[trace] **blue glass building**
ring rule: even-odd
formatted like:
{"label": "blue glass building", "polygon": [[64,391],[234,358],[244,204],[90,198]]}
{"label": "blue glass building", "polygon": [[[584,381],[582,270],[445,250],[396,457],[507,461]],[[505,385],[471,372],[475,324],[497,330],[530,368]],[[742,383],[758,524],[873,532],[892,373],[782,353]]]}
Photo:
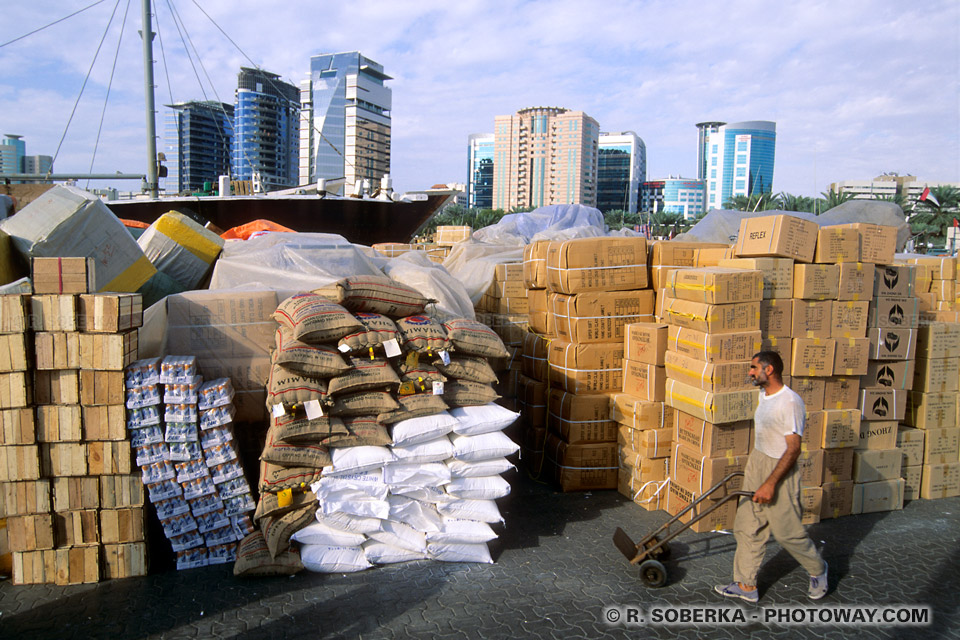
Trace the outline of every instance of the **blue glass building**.
{"label": "blue glass building", "polygon": [[293,85],[281,80],[277,74],[244,67],[238,75],[238,86],[235,97],[232,150],[232,176],[238,180],[254,180],[254,174],[258,174],[263,190],[267,191],[294,186],[298,184],[297,157],[299,134],[299,90]]}
{"label": "blue glass building", "polygon": [[165,151],[168,173],[166,184],[166,192],[187,193],[203,190],[205,182],[216,184],[220,175],[231,175],[231,149],[233,138],[233,125],[234,109],[233,105],[212,101],[191,101],[169,105],[165,120]]}
{"label": "blue glass building", "polygon": [[493,209],[494,144],[495,136],[491,134],[473,134],[468,137],[468,151],[467,206],[471,208],[488,209]]}
{"label": "blue glass building", "polygon": [[641,187],[646,179],[646,153],[644,141],[631,131],[619,133],[601,133],[598,140],[597,193],[597,208],[604,212],[620,210],[636,214],[641,194]]}
{"label": "blue glass building", "polygon": [[645,182],[643,186],[643,211],[652,212],[678,213],[683,215],[684,219],[693,219],[705,213],[706,195],[706,186],[704,181],[677,177],[669,177],[665,179]]}
{"label": "blue glass building", "polygon": [[768,121],[746,121],[723,125],[708,134],[706,143],[708,163],[706,168],[707,178],[708,208],[721,208],[731,198],[738,195],[749,196],[772,192],[776,137],[776,123]]}

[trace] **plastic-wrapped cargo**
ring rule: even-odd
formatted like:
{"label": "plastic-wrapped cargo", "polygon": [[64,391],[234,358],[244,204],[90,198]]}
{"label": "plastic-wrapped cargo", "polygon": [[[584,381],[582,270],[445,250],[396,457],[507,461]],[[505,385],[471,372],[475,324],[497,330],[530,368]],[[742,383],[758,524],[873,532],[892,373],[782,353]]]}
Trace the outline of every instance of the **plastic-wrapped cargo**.
{"label": "plastic-wrapped cargo", "polygon": [[146,256],[158,271],[167,275],[179,284],[182,290],[196,289],[220,253],[224,245],[224,241],[221,237],[197,223],[182,213],[171,211],[164,214],[151,224],[137,241]]}
{"label": "plastic-wrapped cargo", "polygon": [[12,217],[0,222],[0,229],[9,235],[17,251],[27,259],[34,257],[93,257],[96,261],[95,291],[135,292],[155,274],[156,270],[121,222],[96,196],[80,189],[58,185],[51,188]]}

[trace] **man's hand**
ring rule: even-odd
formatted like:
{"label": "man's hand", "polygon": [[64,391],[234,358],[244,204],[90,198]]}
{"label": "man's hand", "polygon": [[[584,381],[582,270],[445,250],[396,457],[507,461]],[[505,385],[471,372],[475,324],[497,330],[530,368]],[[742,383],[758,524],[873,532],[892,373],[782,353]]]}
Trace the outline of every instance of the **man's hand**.
{"label": "man's hand", "polygon": [[773,501],[775,490],[775,484],[769,482],[769,480],[761,485],[754,493],[753,502],[760,504],[766,504]]}

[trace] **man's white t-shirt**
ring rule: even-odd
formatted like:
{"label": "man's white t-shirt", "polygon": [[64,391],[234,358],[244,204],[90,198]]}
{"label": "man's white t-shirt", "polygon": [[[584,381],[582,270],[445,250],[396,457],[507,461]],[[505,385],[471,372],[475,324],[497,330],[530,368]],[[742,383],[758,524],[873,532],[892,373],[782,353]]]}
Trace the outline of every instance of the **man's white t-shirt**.
{"label": "man's white t-shirt", "polygon": [[758,408],[755,413],[755,449],[768,456],[778,459],[786,452],[785,436],[792,434],[803,435],[805,424],[805,406],[801,397],[786,385],[778,391],[770,395],[761,389]]}

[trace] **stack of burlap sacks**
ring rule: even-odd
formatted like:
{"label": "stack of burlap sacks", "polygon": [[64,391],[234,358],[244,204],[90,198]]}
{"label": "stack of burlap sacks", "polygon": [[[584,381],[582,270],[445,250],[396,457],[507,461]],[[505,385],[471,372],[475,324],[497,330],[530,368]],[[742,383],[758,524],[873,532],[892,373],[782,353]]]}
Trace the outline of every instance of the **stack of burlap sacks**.
{"label": "stack of burlap sacks", "polygon": [[457,317],[440,321],[422,314],[430,301],[411,288],[385,277],[355,276],[315,292],[295,295],[280,304],[274,317],[279,323],[266,401],[273,417],[261,458],[260,501],[254,518],[260,529],[242,542],[234,572],[238,575],[292,573],[303,567],[320,572],[354,571],[381,564],[420,559],[491,562],[487,542],[497,537],[490,525],[502,521],[495,500],[508,494],[511,486],[499,475],[514,467],[506,458],[519,448],[502,432],[518,415],[495,404],[494,374],[487,360],[509,355],[497,335],[478,322]]}

